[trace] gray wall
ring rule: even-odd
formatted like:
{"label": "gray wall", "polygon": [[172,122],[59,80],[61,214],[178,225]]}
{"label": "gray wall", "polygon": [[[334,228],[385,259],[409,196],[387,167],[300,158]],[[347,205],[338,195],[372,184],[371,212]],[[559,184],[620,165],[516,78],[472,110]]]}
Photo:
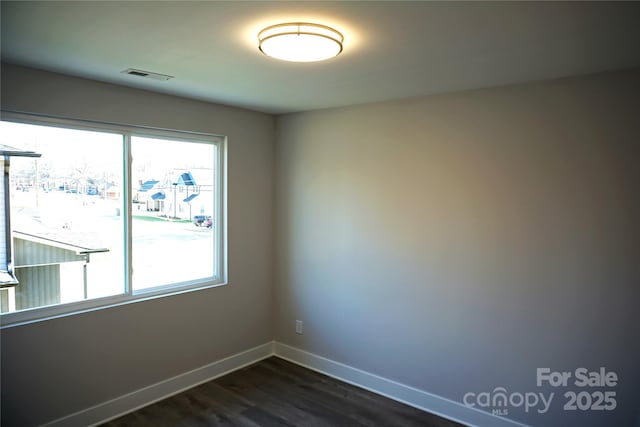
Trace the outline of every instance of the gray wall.
{"label": "gray wall", "polygon": [[[640,296],[640,166],[640,70],[614,73],[282,116],[277,120],[276,167],[276,340],[459,402],[466,392],[490,392],[501,385],[510,392],[556,392],[550,414],[541,415],[510,408],[509,417],[536,425],[627,426],[639,424]],[[535,377],[538,366],[555,370],[596,369],[602,365],[617,372],[621,382],[616,386],[618,409],[614,412],[563,412],[565,389],[536,388]],[[295,318],[305,321],[305,335],[294,334]]]}
{"label": "gray wall", "polygon": [[273,184],[274,118],[268,115],[2,64],[2,108],[12,110],[91,120],[221,134],[229,137],[228,197],[229,229],[229,285],[221,287],[81,314],[2,330],[1,336],[2,388],[2,426],[30,426],[58,418],[267,342],[273,338],[271,327],[272,311]]}

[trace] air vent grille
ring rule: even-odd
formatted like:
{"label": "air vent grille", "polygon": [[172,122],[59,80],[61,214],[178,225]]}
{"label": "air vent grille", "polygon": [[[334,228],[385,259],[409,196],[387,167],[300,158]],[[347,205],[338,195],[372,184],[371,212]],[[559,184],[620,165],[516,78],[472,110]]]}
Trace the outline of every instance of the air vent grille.
{"label": "air vent grille", "polygon": [[123,69],[122,73],[134,76],[161,81],[165,81],[174,78],[174,76],[166,75],[138,69],[131,68],[124,70]]}

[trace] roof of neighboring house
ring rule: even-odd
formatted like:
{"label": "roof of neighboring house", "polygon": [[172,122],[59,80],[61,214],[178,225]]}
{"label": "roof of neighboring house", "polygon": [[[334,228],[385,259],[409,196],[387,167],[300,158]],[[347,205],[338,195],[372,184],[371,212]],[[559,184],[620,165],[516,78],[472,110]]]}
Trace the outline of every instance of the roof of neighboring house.
{"label": "roof of neighboring house", "polygon": [[163,200],[167,197],[166,196],[163,192],[158,192],[154,194],[150,197],[154,200]]}
{"label": "roof of neighboring house", "polygon": [[153,190],[158,191],[176,186],[196,187],[213,187],[214,173],[212,169],[200,168],[184,169],[176,168],[171,171],[166,173],[162,180],[151,179],[143,181],[141,179],[137,182],[142,182],[138,189],[138,193],[144,193]]}
{"label": "roof of neighboring house", "polygon": [[214,179],[212,169],[204,168],[192,168],[190,169],[174,169],[172,173],[167,176],[167,181],[175,185],[192,186],[212,186]]}
{"label": "roof of neighboring house", "polygon": [[188,196],[188,197],[183,200],[183,202],[187,203],[192,201],[193,199],[199,195],[199,193],[195,193]]}
{"label": "roof of neighboring house", "polygon": [[177,181],[177,185],[195,186],[196,182],[191,172],[185,172],[180,174]]}
{"label": "roof of neighboring house", "polygon": [[155,180],[147,180],[149,181],[145,181],[138,190],[140,192],[144,192],[148,191],[154,187],[155,185],[159,183],[159,181]]}
{"label": "roof of neighboring house", "polygon": [[42,232],[37,235],[13,230],[14,238],[26,240],[71,251],[77,254],[84,254],[102,252],[107,252],[110,250],[102,246],[98,238],[96,233],[76,232]]}
{"label": "roof of neighboring house", "polygon": [[23,150],[13,147],[2,144],[0,144],[0,155],[5,156],[9,156],[32,157],[41,157],[41,154],[37,153],[33,151]]}
{"label": "roof of neighboring house", "polygon": [[0,287],[5,287],[8,285],[13,285],[18,284],[18,282],[16,278],[12,273],[2,270],[0,270]]}

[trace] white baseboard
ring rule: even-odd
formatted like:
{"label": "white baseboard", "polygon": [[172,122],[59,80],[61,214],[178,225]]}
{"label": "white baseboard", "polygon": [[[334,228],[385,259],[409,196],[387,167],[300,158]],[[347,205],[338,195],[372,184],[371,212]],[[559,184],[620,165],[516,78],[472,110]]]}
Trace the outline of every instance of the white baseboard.
{"label": "white baseboard", "polygon": [[286,360],[392,399],[420,409],[470,426],[487,427],[527,427],[520,423],[469,407],[462,404],[373,374],[278,342],[270,342],[179,375],[63,417],[47,423],[44,427],[75,427],[94,426],[116,418],[146,406],[274,355]]}
{"label": "white baseboard", "polygon": [[47,423],[45,427],[80,427],[96,425],[113,419],[201,384],[249,365],[273,355],[273,341],[212,363],[124,395]]}
{"label": "white baseboard", "polygon": [[343,381],[417,408],[466,425],[482,427],[525,427],[527,425],[466,406],[461,403],[420,390],[317,355],[278,342],[274,342],[274,352],[276,356]]}

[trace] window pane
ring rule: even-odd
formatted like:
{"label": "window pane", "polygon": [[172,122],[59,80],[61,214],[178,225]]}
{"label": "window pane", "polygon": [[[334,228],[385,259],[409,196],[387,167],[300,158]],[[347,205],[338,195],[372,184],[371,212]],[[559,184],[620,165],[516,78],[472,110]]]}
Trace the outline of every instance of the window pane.
{"label": "window pane", "polygon": [[136,290],[187,282],[210,280],[217,277],[215,257],[215,239],[217,231],[215,225],[215,193],[214,189],[216,147],[213,143],[177,141],[133,136],[131,145],[132,157],[132,254],[133,266],[132,287]]}
{"label": "window pane", "polygon": [[122,198],[122,152],[123,140],[121,135],[4,122],[0,122],[0,143],[23,150],[30,150],[41,154],[41,158],[10,157],[10,214],[14,252],[15,275],[19,281],[18,286],[0,291],[2,313],[120,294],[124,293],[124,272]]}

